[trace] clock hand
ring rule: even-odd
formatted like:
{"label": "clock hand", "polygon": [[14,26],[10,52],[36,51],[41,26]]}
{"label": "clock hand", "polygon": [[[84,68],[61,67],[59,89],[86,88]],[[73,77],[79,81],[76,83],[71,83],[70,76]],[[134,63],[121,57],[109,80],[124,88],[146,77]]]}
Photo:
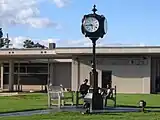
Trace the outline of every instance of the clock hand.
{"label": "clock hand", "polygon": [[89,25],[85,25],[88,26],[94,26],[91,24],[87,24]]}

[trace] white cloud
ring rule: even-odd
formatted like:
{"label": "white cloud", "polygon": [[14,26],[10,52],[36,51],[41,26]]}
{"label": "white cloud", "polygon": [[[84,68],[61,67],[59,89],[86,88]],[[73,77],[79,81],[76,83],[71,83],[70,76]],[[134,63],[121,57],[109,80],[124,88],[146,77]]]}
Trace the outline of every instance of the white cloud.
{"label": "white cloud", "polygon": [[[38,5],[41,4],[43,4],[43,2],[47,2],[47,0],[0,0],[0,27],[18,25],[28,25],[35,28],[54,27],[59,27],[59,25],[48,18],[46,17],[41,17],[40,14],[40,10],[38,9]],[[53,0],[53,1],[58,7],[62,7],[66,4],[68,0]]]}
{"label": "white cloud", "polygon": [[[19,37],[14,37],[8,38],[11,40],[10,44],[11,42],[10,48],[23,48],[23,45],[24,41],[28,39],[28,40],[32,40],[31,38],[30,37],[18,36]],[[37,43],[38,42],[43,45],[48,46],[48,44],[53,42],[54,43],[58,43],[59,41],[59,39],[50,38],[45,40],[33,39],[34,42]]]}
{"label": "white cloud", "polygon": [[[8,38],[12,41],[9,43],[13,44],[9,47],[12,48],[23,48],[23,42],[28,39],[34,41],[35,43],[38,42],[43,45],[48,46],[48,44],[53,42],[56,43],[56,46],[61,47],[85,47],[92,46],[92,44],[90,40],[86,38],[85,39],[73,40],[62,40],[55,38],[50,38],[43,40],[36,39],[28,37],[20,36],[16,37],[12,37]],[[103,43],[97,43],[97,46],[99,46]]]}
{"label": "white cloud", "polygon": [[71,1],[69,0],[52,0],[56,5],[57,7],[62,8],[63,7]]}
{"label": "white cloud", "polygon": [[22,48],[23,47],[23,43],[25,39],[29,39],[26,37],[18,36],[20,37],[10,38],[11,42],[9,43],[11,43],[13,48]]}
{"label": "white cloud", "polygon": [[[91,40],[87,39],[89,38],[83,38],[85,39],[73,40],[66,40],[62,42],[64,43],[60,42],[58,45],[58,46],[69,47],[92,47],[92,43]],[[108,43],[108,40],[104,39],[100,39],[96,42],[96,46],[99,47],[123,47],[127,46],[125,47],[141,46],[147,46],[149,45],[143,43],[139,43],[135,44],[137,43],[131,44],[119,43],[111,42],[113,43]]]}
{"label": "white cloud", "polygon": [[[66,40],[62,43],[59,45],[61,46],[68,47],[66,46],[75,47],[91,47],[92,45],[92,41],[88,38],[82,38],[84,39],[74,40]],[[96,42],[96,46],[105,46],[106,44],[104,40],[105,39],[101,39]]]}
{"label": "white cloud", "polygon": [[[92,43],[91,40],[90,40],[87,38],[76,40],[62,40],[55,38],[42,39],[43,40],[31,38],[29,37],[19,36],[17,37],[10,37],[9,39],[11,40],[11,44],[13,44],[9,47],[12,48],[23,48],[23,42],[28,39],[34,41],[35,43],[39,42],[41,44],[46,46],[47,48],[49,44],[50,43],[56,43],[56,46],[61,47],[92,47]],[[137,44],[127,44],[119,43],[107,44],[107,40],[106,42],[105,39],[101,39],[97,41],[96,46],[99,47],[116,47],[131,46],[148,46],[145,44],[141,44],[143,43]]]}
{"label": "white cloud", "polygon": [[54,26],[57,28],[60,26],[58,24],[51,21],[47,18],[37,18],[39,19],[35,18],[28,18],[24,23],[24,24],[28,24],[35,28],[42,28]]}
{"label": "white cloud", "polygon": [[[90,40],[86,38],[82,39],[74,40],[59,40],[56,44],[58,45],[56,46],[63,47],[91,47],[92,45],[92,44],[91,40]],[[101,46],[103,43],[97,42],[97,46]]]}

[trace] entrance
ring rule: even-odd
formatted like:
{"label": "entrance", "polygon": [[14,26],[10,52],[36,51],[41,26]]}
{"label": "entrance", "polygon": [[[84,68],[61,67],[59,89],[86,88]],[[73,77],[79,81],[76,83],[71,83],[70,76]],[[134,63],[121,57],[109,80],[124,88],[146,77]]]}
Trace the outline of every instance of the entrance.
{"label": "entrance", "polygon": [[102,71],[102,88],[106,88],[107,84],[111,87],[112,87],[112,71]]}
{"label": "entrance", "polygon": [[160,76],[157,76],[156,79],[156,83],[155,81],[156,85],[156,92],[159,93],[160,91]]}
{"label": "entrance", "polygon": [[151,93],[159,93],[160,91],[160,57],[151,57]]}

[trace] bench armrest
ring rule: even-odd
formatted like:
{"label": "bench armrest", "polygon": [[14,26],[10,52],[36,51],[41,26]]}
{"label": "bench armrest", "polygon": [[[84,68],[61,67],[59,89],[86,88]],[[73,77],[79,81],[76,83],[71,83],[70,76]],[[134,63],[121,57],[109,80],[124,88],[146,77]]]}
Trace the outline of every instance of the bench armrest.
{"label": "bench armrest", "polygon": [[60,91],[58,92],[54,91],[50,91],[47,93],[63,93]]}

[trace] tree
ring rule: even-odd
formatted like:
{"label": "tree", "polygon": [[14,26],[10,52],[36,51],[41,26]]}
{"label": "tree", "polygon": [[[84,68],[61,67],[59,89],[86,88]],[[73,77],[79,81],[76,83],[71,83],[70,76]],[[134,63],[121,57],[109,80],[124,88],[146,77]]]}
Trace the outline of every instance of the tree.
{"label": "tree", "polygon": [[0,38],[4,37],[3,36],[2,28],[0,28]]}
{"label": "tree", "polygon": [[24,43],[23,47],[26,48],[34,48],[34,42],[30,40],[25,40]]}
{"label": "tree", "polygon": [[44,49],[45,47],[46,46],[39,44],[41,43],[37,43],[33,46],[36,48],[40,48]]}
{"label": "tree", "polygon": [[2,28],[0,28],[0,48],[1,48],[5,45],[4,42],[3,35]]}
{"label": "tree", "polygon": [[33,41],[29,40],[25,40],[24,43],[23,47],[26,48],[40,48],[44,49],[45,47],[45,46],[40,44],[40,43],[37,42],[36,45]]}
{"label": "tree", "polygon": [[1,48],[5,46],[4,38],[0,38],[0,48]]}
{"label": "tree", "polygon": [[7,38],[3,38],[3,32],[1,27],[0,30],[0,48],[4,47],[4,45],[7,49],[8,47],[9,49],[10,41],[8,37],[8,33],[7,35]]}

